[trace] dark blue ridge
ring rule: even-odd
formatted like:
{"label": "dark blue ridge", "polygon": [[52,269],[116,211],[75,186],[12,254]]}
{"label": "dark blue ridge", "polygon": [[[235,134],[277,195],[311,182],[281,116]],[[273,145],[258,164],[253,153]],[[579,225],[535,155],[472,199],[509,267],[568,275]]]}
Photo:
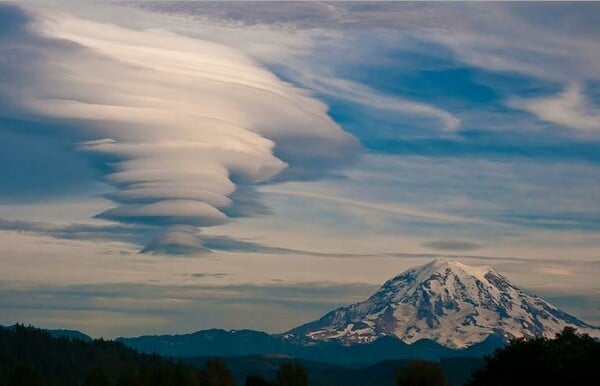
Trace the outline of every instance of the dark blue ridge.
{"label": "dark blue ridge", "polygon": [[249,330],[228,331],[219,329],[212,329],[181,335],[142,336],[133,338],[120,338],[116,340],[143,353],[154,353],[165,356],[176,357],[192,357],[211,356],[226,357],[258,355],[289,357],[341,365],[369,365],[385,360],[407,359],[417,358],[437,361],[444,358],[463,357],[481,357],[492,353],[505,343],[501,336],[492,335],[482,342],[460,350],[453,350],[425,338],[409,345],[394,337],[387,336],[365,344],[343,345],[337,341],[319,342],[303,340],[292,340],[280,335],[270,335],[264,332]]}

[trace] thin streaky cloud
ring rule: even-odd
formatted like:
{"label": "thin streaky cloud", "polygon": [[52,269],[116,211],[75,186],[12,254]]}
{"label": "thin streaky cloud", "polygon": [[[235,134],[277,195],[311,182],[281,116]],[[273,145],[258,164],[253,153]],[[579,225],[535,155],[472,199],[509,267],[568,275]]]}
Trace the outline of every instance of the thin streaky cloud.
{"label": "thin streaky cloud", "polygon": [[484,225],[505,226],[512,226],[500,222],[490,221],[483,219],[449,215],[437,212],[432,212],[395,204],[377,203],[366,201],[340,197],[331,195],[297,190],[291,191],[283,188],[271,187],[264,187],[260,190],[266,193],[304,198],[309,199],[336,203],[374,211],[390,215],[407,217],[420,219],[434,222],[447,223],[480,224]]}

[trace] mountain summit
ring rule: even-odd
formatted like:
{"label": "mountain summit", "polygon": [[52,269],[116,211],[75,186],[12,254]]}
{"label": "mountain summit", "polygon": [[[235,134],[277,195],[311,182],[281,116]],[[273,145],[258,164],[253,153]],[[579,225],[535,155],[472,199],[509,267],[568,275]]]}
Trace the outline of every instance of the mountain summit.
{"label": "mountain summit", "polygon": [[284,334],[288,339],[307,339],[311,341],[337,341],[347,345],[372,342],[381,337],[394,336],[407,343],[413,343],[422,339],[428,339],[450,348],[457,349],[464,348],[483,341],[491,335],[500,335],[506,339],[524,336],[543,336],[552,337],[567,325],[594,336],[600,334],[600,328],[592,326],[560,310],[539,297],[530,295],[522,291],[505,278],[488,267],[471,267],[456,261],[437,259],[424,265],[412,268],[386,282],[378,291],[365,301],[336,309],[316,321],[302,325]]}

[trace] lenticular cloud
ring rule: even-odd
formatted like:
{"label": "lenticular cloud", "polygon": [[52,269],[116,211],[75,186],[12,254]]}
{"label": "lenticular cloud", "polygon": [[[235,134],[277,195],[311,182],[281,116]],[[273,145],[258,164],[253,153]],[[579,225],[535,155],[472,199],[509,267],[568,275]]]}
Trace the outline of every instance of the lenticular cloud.
{"label": "lenticular cloud", "polygon": [[[140,31],[66,17],[55,18],[36,24],[34,37],[22,37],[42,61],[31,67],[31,82],[19,92],[21,108],[25,111],[54,121],[67,122],[68,130],[56,134],[76,138],[82,153],[108,166],[104,179],[117,189],[108,196],[117,206],[97,215],[102,218],[122,222],[158,226],[164,229],[144,250],[156,251],[202,249],[190,236],[190,227],[203,227],[226,223],[229,217],[254,213],[248,206],[256,202],[253,186],[275,180],[316,178],[354,158],[358,145],[356,141],[329,118],[324,104],[314,99],[307,93],[284,82],[246,56],[227,46],[181,36],[165,31]],[[265,207],[257,203],[257,213]]]}

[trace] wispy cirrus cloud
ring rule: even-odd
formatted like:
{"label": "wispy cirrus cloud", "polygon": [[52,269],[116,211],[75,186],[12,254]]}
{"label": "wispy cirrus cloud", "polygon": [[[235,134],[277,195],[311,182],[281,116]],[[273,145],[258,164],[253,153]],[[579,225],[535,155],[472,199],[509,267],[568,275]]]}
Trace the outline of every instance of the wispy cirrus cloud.
{"label": "wispy cirrus cloud", "polygon": [[469,251],[476,250],[482,248],[481,244],[466,241],[456,240],[436,240],[423,243],[422,246],[436,250],[449,251]]}
{"label": "wispy cirrus cloud", "polygon": [[38,221],[9,220],[0,218],[0,231],[9,231],[22,232],[41,235],[48,236],[60,239],[83,240],[98,241],[120,241],[132,243],[142,243],[147,236],[145,235],[152,230],[147,227],[139,225],[121,224],[92,224],[80,223],[60,224]]}
{"label": "wispy cirrus cloud", "polygon": [[590,135],[598,134],[600,131],[600,106],[594,106],[584,92],[582,85],[575,83],[566,87],[563,92],[555,95],[529,99],[514,99],[509,101],[510,106],[515,108],[524,110],[536,115],[539,119],[586,133]]}
{"label": "wispy cirrus cloud", "polygon": [[314,76],[316,75],[306,72],[303,74],[296,73],[293,77],[295,81],[321,94],[352,102],[373,109],[392,112],[400,115],[432,119],[438,122],[441,131],[453,132],[459,129],[461,123],[460,119],[451,113],[445,110],[426,103],[420,102],[397,96],[384,93],[371,88],[362,83],[346,79],[338,78],[332,75]]}
{"label": "wispy cirrus cloud", "polygon": [[[356,42],[356,33],[361,28],[370,33],[381,28],[398,27],[396,18],[404,14],[411,8],[391,3],[384,7],[377,4],[320,3],[308,4],[297,3],[247,4],[236,2],[217,4],[157,2],[141,2],[134,4],[121,4],[121,6],[142,9],[152,15],[170,16],[177,20],[180,30],[186,34],[201,36],[235,46],[262,62],[287,79],[320,95],[330,97],[416,121],[436,132],[452,133],[458,130],[461,124],[460,118],[451,112],[428,101],[394,94],[375,89],[364,83],[340,74],[338,70],[352,60],[368,60],[363,41]],[[395,46],[403,46],[400,41],[386,36],[390,31],[368,37],[368,41],[382,39]],[[244,37],[238,33],[240,28],[245,29]],[[345,50],[346,46],[353,46],[352,50]],[[355,58],[351,58],[350,51],[354,52]]]}

